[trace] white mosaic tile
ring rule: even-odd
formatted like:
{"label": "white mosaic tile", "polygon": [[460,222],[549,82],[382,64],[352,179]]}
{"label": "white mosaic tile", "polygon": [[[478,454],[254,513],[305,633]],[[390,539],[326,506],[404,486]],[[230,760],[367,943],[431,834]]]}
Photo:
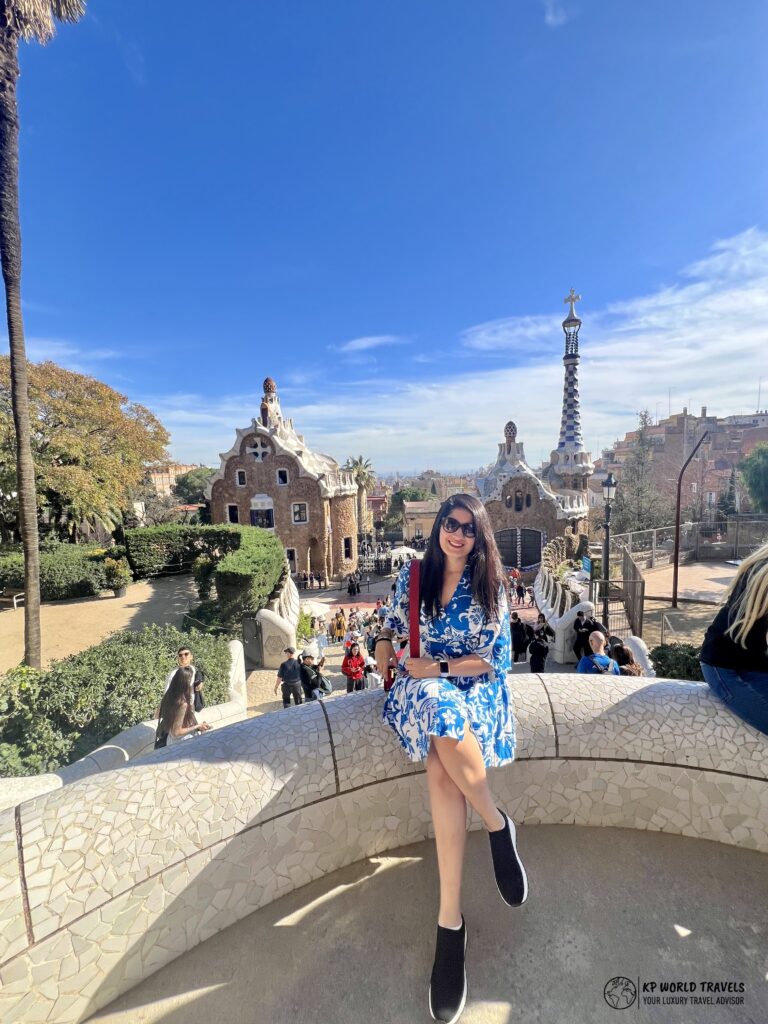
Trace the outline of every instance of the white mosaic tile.
{"label": "white mosaic tile", "polygon": [[[335,792],[335,779],[326,722],[319,708],[311,704],[262,717],[183,743],[130,763],[123,769],[90,778],[22,805],[22,820],[27,881],[35,938],[39,939],[168,865],[234,834],[242,828]],[[74,863],[61,858],[74,850],[80,855]]]}
{"label": "white mosaic tile", "polygon": [[0,963],[27,947],[27,938],[22,899],[14,810],[0,811]]}
{"label": "white mosaic tile", "polygon": [[[432,834],[423,766],[409,763],[380,717],[383,693],[365,693],[327,702],[342,793],[337,795],[328,729],[322,706],[311,704],[254,719],[136,761],[125,768],[88,779],[25,804],[22,813],[25,865],[36,944],[27,950],[12,811],[0,815],[0,979],[0,1018],[5,1022],[49,1021],[64,1024],[81,1019],[189,948],[261,906],[337,868]],[[494,794],[516,820],[656,829],[768,851],[768,787],[763,780],[701,770],[711,765],[756,776],[762,739],[722,710],[704,688],[662,681],[523,674],[511,682],[518,719],[517,761],[489,773]],[[554,708],[561,757],[554,760],[555,738],[548,695]],[[619,757],[670,762],[653,764],[606,760]]]}
{"label": "white mosaic tile", "polygon": [[561,757],[614,757],[690,765],[768,778],[768,737],[742,722],[714,697],[706,684],[632,677],[616,677],[569,674],[546,674],[542,678],[552,700]]}

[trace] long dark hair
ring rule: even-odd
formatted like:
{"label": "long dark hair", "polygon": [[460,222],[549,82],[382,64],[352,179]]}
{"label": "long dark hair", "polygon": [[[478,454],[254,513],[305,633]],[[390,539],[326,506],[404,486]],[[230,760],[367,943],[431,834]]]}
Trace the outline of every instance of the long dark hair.
{"label": "long dark hair", "polygon": [[445,567],[445,557],[439,539],[442,521],[456,508],[463,508],[473,516],[475,528],[475,543],[468,559],[473,599],[481,605],[487,617],[495,617],[499,609],[499,594],[505,582],[504,571],[489,518],[485,507],[479,499],[467,494],[456,494],[447,499],[441,506],[433,526],[421,567],[421,599],[426,614],[433,618],[441,613],[440,597]]}
{"label": "long dark hair", "polygon": [[162,730],[169,734],[172,730],[173,726],[180,714],[187,716],[187,712],[191,710],[189,695],[190,686],[194,678],[194,669],[190,667],[180,667],[175,673],[167,690],[162,699],[160,706],[160,718]]}

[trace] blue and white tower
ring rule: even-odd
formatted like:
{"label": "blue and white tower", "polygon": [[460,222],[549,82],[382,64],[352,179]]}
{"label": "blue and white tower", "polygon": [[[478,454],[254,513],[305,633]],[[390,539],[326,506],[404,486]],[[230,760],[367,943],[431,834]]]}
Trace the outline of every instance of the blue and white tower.
{"label": "blue and white tower", "polygon": [[594,471],[591,455],[584,448],[581,427],[578,377],[579,355],[579,333],[582,323],[575,311],[575,305],[581,298],[571,287],[569,295],[562,301],[569,305],[569,312],[562,325],[565,335],[565,351],[563,359],[565,373],[560,431],[557,448],[552,451],[550,463],[544,470],[543,477],[554,491],[571,496],[579,508],[579,513],[584,514],[588,508],[587,490],[588,480]]}
{"label": "blue and white tower", "polygon": [[570,304],[569,313],[562,325],[565,335],[565,353],[563,358],[565,374],[560,434],[557,450],[583,451],[583,443],[581,431],[578,380],[579,351],[578,346],[578,337],[582,322],[575,314],[575,303],[581,300],[572,287],[569,294],[563,301]]}

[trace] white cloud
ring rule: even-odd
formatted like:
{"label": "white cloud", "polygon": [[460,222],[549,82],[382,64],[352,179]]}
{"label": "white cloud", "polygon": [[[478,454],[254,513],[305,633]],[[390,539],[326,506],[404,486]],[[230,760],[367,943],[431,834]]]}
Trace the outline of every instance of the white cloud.
{"label": "white cloud", "polygon": [[461,335],[461,340],[467,348],[483,351],[504,350],[511,350],[557,336],[560,321],[554,316],[529,315],[494,320],[466,329]]}
{"label": "white cloud", "polygon": [[[389,369],[360,380],[326,378],[319,400],[317,390],[283,389],[282,407],[311,446],[342,461],[351,453],[363,452],[379,471],[428,466],[444,470],[469,468],[493,461],[507,420],[514,419],[530,462],[537,463],[557,445],[563,386],[561,317],[530,315],[477,325],[462,332],[459,340],[470,360],[442,359],[424,369],[426,380],[408,379],[394,359]],[[581,332],[580,396],[585,445],[593,454],[636,425],[636,411],[645,408],[666,416],[669,388],[673,412],[691,403],[694,411],[707,404],[709,414],[726,415],[755,408],[758,378],[768,365],[768,234],[754,228],[715,244],[707,256],[680,271],[679,281],[601,309],[590,309],[588,293],[579,308],[584,323]],[[259,412],[260,393],[216,398],[193,396],[139,399],[153,409],[172,432],[172,451],[181,461],[208,461],[232,446],[235,430]],[[522,350],[523,364],[496,368],[506,351],[518,362]]]}
{"label": "white cloud", "polygon": [[545,24],[551,28],[557,28],[566,24],[573,16],[556,0],[542,0],[544,10]]}
{"label": "white cloud", "polygon": [[[25,346],[28,361],[35,363],[52,361],[80,373],[94,373],[94,368],[91,364],[123,357],[124,353],[109,348],[86,348],[64,339],[31,336],[25,339]],[[5,351],[8,347],[7,333],[2,339],[2,346]]]}
{"label": "white cloud", "polygon": [[332,345],[328,346],[329,349],[342,353],[357,353],[385,346],[400,345],[404,344],[406,339],[391,335],[376,335],[356,338],[336,346]]}

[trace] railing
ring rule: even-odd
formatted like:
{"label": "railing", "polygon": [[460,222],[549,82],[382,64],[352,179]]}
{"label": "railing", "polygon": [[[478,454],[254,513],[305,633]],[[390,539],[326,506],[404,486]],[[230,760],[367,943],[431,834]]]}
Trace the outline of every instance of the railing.
{"label": "railing", "polygon": [[589,600],[594,604],[596,616],[602,620],[609,632],[623,637],[629,635],[642,637],[644,610],[645,582],[640,568],[635,562],[628,549],[625,547],[621,549],[622,571],[622,580],[612,579],[608,581],[603,579],[591,580],[589,588]]}
{"label": "railing", "polygon": [[[710,560],[733,560],[744,557],[768,541],[768,517],[732,518],[697,523],[689,522],[681,524],[680,541],[681,560],[705,561]],[[622,549],[626,549],[636,563],[647,569],[654,568],[671,562],[674,549],[674,525],[656,529],[614,535],[611,539],[612,552],[619,554]]]}

